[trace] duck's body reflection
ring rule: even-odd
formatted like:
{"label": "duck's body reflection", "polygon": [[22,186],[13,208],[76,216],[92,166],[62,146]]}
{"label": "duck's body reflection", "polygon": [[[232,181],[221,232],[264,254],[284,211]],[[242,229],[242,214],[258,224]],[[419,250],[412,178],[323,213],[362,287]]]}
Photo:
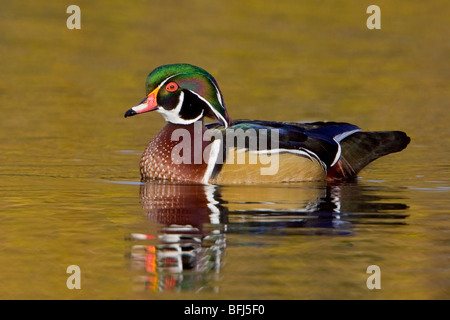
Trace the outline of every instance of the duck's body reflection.
{"label": "duck's body reflection", "polygon": [[224,225],[220,221],[221,206],[215,199],[215,187],[211,185],[197,185],[177,184],[157,181],[144,183],[141,187],[141,199],[144,212],[150,221],[161,225],[158,235],[149,235],[133,234],[132,238],[136,240],[150,240],[150,244],[133,246],[131,255],[134,260],[135,266],[145,270],[147,274],[139,278],[146,288],[153,290],[203,290],[207,289],[218,290],[214,283],[220,271],[221,261],[225,246],[225,234],[222,229]]}
{"label": "duck's body reflection", "polygon": [[[329,234],[346,235],[351,234],[351,226],[359,222],[368,223],[363,219],[384,219],[389,219],[388,223],[399,223],[398,219],[407,216],[396,211],[406,209],[406,205],[398,203],[382,203],[379,198],[357,184],[343,185],[321,185],[303,184],[287,185],[235,186],[193,185],[151,181],[141,185],[140,195],[144,212],[150,221],[160,226],[158,234],[132,234],[132,239],[142,241],[142,244],[133,245],[131,254],[133,265],[142,272],[138,279],[138,287],[156,291],[177,290],[208,290],[218,291],[223,258],[226,246],[226,235],[231,233],[260,234]],[[377,213],[387,209],[390,213]]]}

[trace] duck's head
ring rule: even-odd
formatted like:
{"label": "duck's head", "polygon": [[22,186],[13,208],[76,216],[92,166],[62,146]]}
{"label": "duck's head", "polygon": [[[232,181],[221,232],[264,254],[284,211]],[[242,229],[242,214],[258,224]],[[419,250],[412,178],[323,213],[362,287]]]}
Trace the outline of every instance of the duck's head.
{"label": "duck's head", "polygon": [[148,76],[146,82],[146,98],[138,105],[126,111],[125,117],[132,116],[141,113],[152,111],[156,111],[162,114],[166,121],[176,124],[191,124],[201,119],[206,116],[216,119],[226,127],[231,123],[227,113],[220,90],[214,78],[206,71],[198,67],[187,64],[171,64],[161,66],[152,71]]}

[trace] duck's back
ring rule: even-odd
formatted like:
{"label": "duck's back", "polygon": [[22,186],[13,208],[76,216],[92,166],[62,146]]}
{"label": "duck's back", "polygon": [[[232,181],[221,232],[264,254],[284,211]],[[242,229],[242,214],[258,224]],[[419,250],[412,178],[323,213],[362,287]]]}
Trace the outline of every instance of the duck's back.
{"label": "duck's back", "polygon": [[[222,129],[223,135],[223,156],[215,167],[210,179],[211,183],[255,183],[323,180],[354,180],[362,168],[379,157],[404,149],[410,140],[405,133],[397,131],[381,132],[362,132],[360,128],[352,124],[333,122],[315,122],[309,123],[264,121],[252,120],[236,120],[230,127]],[[210,129],[219,128],[217,124],[206,125]]]}

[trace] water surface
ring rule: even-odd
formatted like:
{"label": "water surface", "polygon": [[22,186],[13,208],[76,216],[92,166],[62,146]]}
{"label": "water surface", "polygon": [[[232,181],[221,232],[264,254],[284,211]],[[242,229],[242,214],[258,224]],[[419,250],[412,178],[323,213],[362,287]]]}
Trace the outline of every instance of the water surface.
{"label": "water surface", "polygon": [[[285,2],[235,1],[213,3],[202,0],[176,3],[136,2],[133,6],[117,1],[78,2],[82,13],[81,31],[66,29],[67,4],[5,1],[0,5],[0,106],[2,113],[0,132],[0,299],[407,299],[450,299],[449,239],[449,155],[448,105],[449,97],[448,32],[449,5],[445,1],[378,3],[382,11],[382,30],[368,30],[365,23],[367,3],[350,4],[342,0],[323,3],[290,1]],[[413,138],[405,151],[379,160],[360,173],[357,183],[328,185],[312,183],[248,186],[202,186],[139,182],[138,162],[147,142],[165,125],[158,113],[123,119],[123,112],[143,99],[145,76],[158,65],[176,62],[194,63],[213,73],[220,86],[231,117],[267,120],[331,120],[352,122],[367,130],[404,130]],[[68,265],[78,265],[81,270],[81,290],[69,290],[66,285]],[[381,267],[381,289],[368,290],[366,283],[369,265]]]}

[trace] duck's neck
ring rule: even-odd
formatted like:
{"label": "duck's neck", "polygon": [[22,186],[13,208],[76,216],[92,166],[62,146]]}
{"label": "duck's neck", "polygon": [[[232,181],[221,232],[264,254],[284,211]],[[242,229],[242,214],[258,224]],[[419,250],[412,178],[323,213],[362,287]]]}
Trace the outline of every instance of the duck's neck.
{"label": "duck's neck", "polygon": [[207,159],[203,159],[203,151],[209,143],[208,141],[203,141],[203,135],[206,129],[202,120],[192,124],[184,125],[169,123],[164,127],[150,143],[145,150],[140,163],[141,173],[142,180],[157,179],[162,179],[182,181],[201,182],[203,178],[207,165]]}

